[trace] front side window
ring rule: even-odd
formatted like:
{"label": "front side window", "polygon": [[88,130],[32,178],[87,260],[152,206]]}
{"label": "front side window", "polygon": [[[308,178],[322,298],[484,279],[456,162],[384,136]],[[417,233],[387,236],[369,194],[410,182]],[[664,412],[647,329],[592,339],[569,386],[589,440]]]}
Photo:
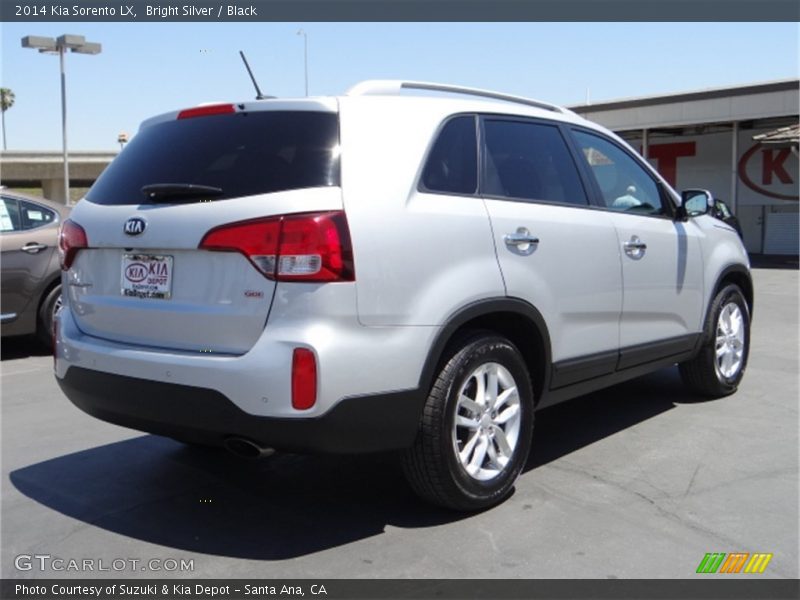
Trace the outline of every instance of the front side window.
{"label": "front side window", "polygon": [[486,154],[483,191],[488,195],[517,199],[581,205],[587,205],[588,201],[575,164],[559,129],[555,126],[531,122],[512,121],[487,119],[484,126]]}
{"label": "front side window", "polygon": [[442,129],[428,157],[422,176],[422,188],[426,191],[460,194],[474,194],[477,189],[477,144],[475,116],[464,116],[451,119]]}
{"label": "front side window", "polygon": [[658,186],[649,173],[630,156],[614,144],[598,136],[580,131],[574,131],[574,136],[590,169],[594,175],[606,207],[616,211],[660,215],[665,213]]}

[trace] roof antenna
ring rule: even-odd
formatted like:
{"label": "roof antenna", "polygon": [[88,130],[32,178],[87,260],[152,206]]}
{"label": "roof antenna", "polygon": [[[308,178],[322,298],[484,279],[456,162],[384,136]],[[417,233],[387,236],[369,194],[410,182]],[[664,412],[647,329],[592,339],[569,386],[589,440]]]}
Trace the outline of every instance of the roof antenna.
{"label": "roof antenna", "polygon": [[258,85],[250,67],[243,51],[240,50],[239,53],[243,61],[249,75],[257,93],[256,100],[260,100],[270,98],[275,98],[272,96],[265,96],[261,91]]}

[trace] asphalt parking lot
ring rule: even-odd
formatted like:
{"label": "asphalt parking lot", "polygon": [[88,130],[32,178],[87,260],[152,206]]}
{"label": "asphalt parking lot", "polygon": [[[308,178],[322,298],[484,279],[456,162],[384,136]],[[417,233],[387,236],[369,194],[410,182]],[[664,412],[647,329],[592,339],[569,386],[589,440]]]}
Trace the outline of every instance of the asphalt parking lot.
{"label": "asphalt parking lot", "polygon": [[[81,413],[63,397],[52,376],[52,360],[27,339],[2,341],[2,577],[143,577],[428,578],[690,578],[707,552],[762,552],[774,555],[762,577],[798,578],[798,270],[755,269],[756,306],[749,366],[743,383],[734,397],[702,402],[684,392],[676,369],[669,369],[538,413],[532,456],[514,494],[505,504],[480,514],[462,515],[432,508],[415,499],[392,456],[308,457],[281,455],[262,461],[244,461],[222,452],[188,449],[179,443],[106,424]],[[17,560],[20,555],[46,555],[67,560],[126,561],[124,571],[56,571]],[[193,571],[141,570],[152,559],[184,561],[192,561]]]}

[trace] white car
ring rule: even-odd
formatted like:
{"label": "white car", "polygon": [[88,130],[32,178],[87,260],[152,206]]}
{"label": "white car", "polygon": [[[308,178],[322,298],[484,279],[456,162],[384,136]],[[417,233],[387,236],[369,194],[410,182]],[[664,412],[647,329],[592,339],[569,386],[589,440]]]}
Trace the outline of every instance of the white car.
{"label": "white car", "polygon": [[62,230],[64,307],[57,319],[55,377],[72,403],[100,419],[195,444],[218,445],[250,457],[274,451],[352,453],[401,449],[409,482],[423,498],[454,509],[475,510],[497,503],[509,494],[531,446],[535,410],[677,363],[691,391],[719,397],[735,392],[747,364],[753,292],[747,255],[735,230],[709,215],[710,193],[692,189],[680,197],[631,147],[610,132],[552,104],[480,90],[416,82],[374,81],[359,84],[341,97],[262,100],[200,106],[151,118],[75,208]]}

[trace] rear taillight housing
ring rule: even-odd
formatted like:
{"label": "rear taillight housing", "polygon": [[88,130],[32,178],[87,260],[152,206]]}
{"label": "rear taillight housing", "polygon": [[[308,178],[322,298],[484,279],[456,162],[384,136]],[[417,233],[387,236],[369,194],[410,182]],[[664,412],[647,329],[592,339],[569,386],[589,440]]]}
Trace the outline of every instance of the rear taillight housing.
{"label": "rear taillight housing", "polygon": [[283,281],[328,282],[355,281],[352,245],[344,211],[332,211],[271,217],[223,225],[209,231],[202,240],[198,248],[215,251],[234,251],[244,254],[264,276],[272,280]]}
{"label": "rear taillight housing", "polygon": [[61,226],[59,233],[59,251],[61,266],[62,270],[68,270],[72,264],[78,251],[88,247],[88,241],[84,228],[68,218]]}

